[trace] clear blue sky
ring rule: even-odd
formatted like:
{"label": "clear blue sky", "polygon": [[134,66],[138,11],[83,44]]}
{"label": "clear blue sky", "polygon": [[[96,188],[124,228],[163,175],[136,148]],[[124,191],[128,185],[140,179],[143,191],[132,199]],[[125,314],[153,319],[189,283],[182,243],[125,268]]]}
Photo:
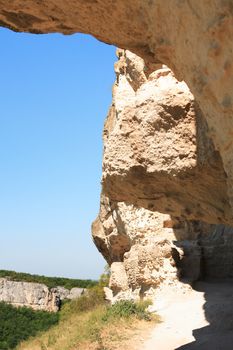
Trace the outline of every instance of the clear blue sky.
{"label": "clear blue sky", "polygon": [[100,190],[103,124],[111,101],[111,93],[114,76],[113,65],[116,60],[115,47],[106,45],[89,36],[83,35],[64,36],[56,34],[41,35],[18,34],[1,28],[0,33],[1,46],[0,123],[0,232],[1,236],[0,253],[0,269],[9,269],[32,273],[80,278],[97,278],[103,270],[105,262],[92,242],[90,225],[98,213]]}

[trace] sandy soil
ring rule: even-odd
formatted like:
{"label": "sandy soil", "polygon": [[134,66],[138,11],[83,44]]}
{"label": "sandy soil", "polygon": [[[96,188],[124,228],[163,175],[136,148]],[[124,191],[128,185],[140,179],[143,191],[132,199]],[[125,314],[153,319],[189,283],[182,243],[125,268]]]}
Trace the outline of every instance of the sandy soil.
{"label": "sandy soil", "polygon": [[152,331],[149,339],[142,344],[138,345],[138,350],[201,350],[233,350],[233,281],[221,281],[198,282],[195,286],[195,290],[191,290],[184,293],[180,291],[168,293],[164,294],[161,308],[158,312],[164,322],[157,325]]}

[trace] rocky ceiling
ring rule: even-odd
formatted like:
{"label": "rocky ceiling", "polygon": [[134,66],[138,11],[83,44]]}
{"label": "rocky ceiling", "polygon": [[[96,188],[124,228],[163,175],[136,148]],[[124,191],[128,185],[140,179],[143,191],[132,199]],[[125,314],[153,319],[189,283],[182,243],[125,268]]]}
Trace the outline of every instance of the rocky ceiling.
{"label": "rocky ceiling", "polygon": [[[213,140],[215,149],[219,151],[221,157],[226,180],[226,193],[220,203],[216,198],[216,203],[222,223],[233,224],[232,208],[233,204],[233,39],[233,5],[231,0],[208,0],[204,1],[186,0],[65,0],[0,0],[0,25],[19,32],[42,33],[48,33],[57,32],[67,34],[79,32],[91,34],[101,41],[128,49],[144,58],[149,72],[154,70],[154,65],[160,62],[170,67],[178,80],[183,80],[187,83],[197,102],[208,125],[208,136]],[[206,190],[202,187],[202,195],[197,198],[199,202],[208,202],[209,194],[215,191],[215,184],[207,183]],[[193,182],[193,187],[199,185]],[[210,166],[209,172],[213,171]]]}

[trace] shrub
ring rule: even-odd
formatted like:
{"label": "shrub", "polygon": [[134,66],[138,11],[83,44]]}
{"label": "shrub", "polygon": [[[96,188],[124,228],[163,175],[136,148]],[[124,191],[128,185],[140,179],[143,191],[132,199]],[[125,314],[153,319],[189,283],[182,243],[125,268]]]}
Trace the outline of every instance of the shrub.
{"label": "shrub", "polygon": [[16,281],[31,282],[38,283],[42,283],[51,288],[58,286],[62,286],[68,289],[71,289],[75,287],[85,288],[89,288],[94,286],[98,284],[98,281],[91,280],[89,279],[85,280],[77,279],[72,279],[60,277],[49,277],[37,275],[32,275],[27,273],[23,273],[12,271],[4,270],[0,270],[0,278],[8,278],[9,280]]}
{"label": "shrub", "polygon": [[151,320],[151,315],[146,310],[146,308],[152,303],[149,301],[145,301],[135,302],[127,300],[122,300],[107,308],[107,310],[103,318],[104,321],[107,321],[112,318],[128,318],[132,316],[134,316],[139,319],[150,320]]}
{"label": "shrub", "polygon": [[17,308],[0,301],[0,350],[12,349],[16,347],[21,341],[26,339],[32,336],[35,336],[38,332],[48,330],[52,325],[57,324],[59,319],[59,315],[55,313],[51,313],[43,311],[35,311],[25,307]]}

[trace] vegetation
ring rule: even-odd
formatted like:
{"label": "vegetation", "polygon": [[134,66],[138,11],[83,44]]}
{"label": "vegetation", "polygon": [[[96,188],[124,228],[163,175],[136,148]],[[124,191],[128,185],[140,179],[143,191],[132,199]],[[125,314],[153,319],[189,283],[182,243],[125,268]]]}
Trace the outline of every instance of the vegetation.
{"label": "vegetation", "polygon": [[[89,291],[77,299],[66,302],[62,305],[60,312],[56,314],[38,311],[34,311],[26,308],[15,308],[0,302],[0,350],[9,350],[11,349],[24,350],[107,350],[118,349],[118,345],[121,347],[131,348],[128,342],[142,326],[148,330],[148,321],[158,321],[158,317],[151,317],[146,309],[149,304],[148,302],[143,302],[135,303],[131,301],[121,301],[112,306],[106,303],[103,288],[108,282],[109,276],[109,272],[107,269],[96,285],[87,290]],[[146,328],[144,323],[147,323]]]}
{"label": "vegetation", "polygon": [[127,318],[133,317],[132,316],[142,320],[150,321],[152,318],[148,311],[146,311],[147,307],[152,303],[149,301],[141,301],[136,303],[132,301],[124,300],[123,300],[116,303],[112,306],[108,308],[107,309],[105,314],[103,317],[103,321],[108,321],[114,319],[124,318],[129,319]]}
{"label": "vegetation", "polygon": [[111,273],[109,265],[106,265],[104,269],[104,273],[100,275],[99,281],[98,282],[98,286],[101,287],[105,287],[109,286],[110,275]]}
{"label": "vegetation", "polygon": [[31,309],[25,307],[17,308],[7,304],[3,302],[0,302],[0,350],[12,349],[16,347],[22,340],[25,340],[31,336],[35,336],[39,332],[48,330],[52,325],[58,324],[59,315],[55,313],[51,313],[42,311],[35,311]]}
{"label": "vegetation", "polygon": [[82,312],[86,312],[93,309],[98,306],[106,305],[104,293],[103,288],[98,285],[97,286],[90,288],[87,293],[83,295],[77,299],[74,299],[68,302],[63,304],[60,312],[62,320],[63,319],[69,317],[73,314],[79,314]]}
{"label": "vegetation", "polygon": [[84,288],[89,288],[94,286],[98,284],[98,281],[90,280],[73,279],[58,277],[49,277],[18,272],[5,270],[0,270],[0,278],[7,278],[13,281],[22,281],[27,282],[42,283],[51,288],[58,286],[62,286],[68,289],[71,289],[75,287]]}
{"label": "vegetation", "polygon": [[[115,349],[116,343],[121,345],[131,337],[138,326],[138,322],[141,324],[150,321],[158,321],[158,317],[152,317],[145,311],[149,303],[145,302],[135,303],[131,301],[122,301],[111,306],[105,303],[103,289],[100,284],[89,290],[88,294],[81,297],[68,303],[64,304],[60,312],[60,317],[59,324],[40,336],[23,343],[16,349],[21,350],[77,350],[91,349],[96,350],[108,350]],[[148,325],[145,327],[148,329]]]}

